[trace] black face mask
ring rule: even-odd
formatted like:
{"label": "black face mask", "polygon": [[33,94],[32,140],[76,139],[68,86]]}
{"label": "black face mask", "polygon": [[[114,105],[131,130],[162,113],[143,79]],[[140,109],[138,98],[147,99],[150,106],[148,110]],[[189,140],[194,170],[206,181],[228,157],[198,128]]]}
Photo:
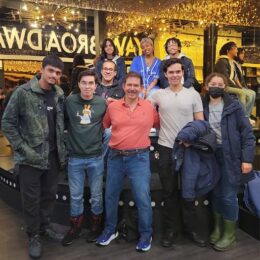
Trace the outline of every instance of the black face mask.
{"label": "black face mask", "polygon": [[215,87],[210,87],[208,91],[209,95],[213,98],[218,98],[222,96],[223,96],[224,92],[224,89],[223,88]]}

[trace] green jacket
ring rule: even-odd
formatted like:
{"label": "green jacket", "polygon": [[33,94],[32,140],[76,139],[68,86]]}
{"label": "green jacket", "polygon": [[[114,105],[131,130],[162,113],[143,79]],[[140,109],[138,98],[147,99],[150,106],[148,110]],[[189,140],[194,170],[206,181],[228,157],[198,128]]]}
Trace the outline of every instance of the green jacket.
{"label": "green jacket", "polygon": [[[2,129],[14,150],[14,156],[16,164],[23,164],[32,166],[41,169],[48,169],[49,165],[48,159],[49,151],[48,135],[49,133],[45,100],[44,93],[40,86],[36,77],[35,77],[27,83],[17,88],[14,92],[5,110],[2,121]],[[56,137],[59,160],[61,166],[64,166],[66,154],[65,150],[64,137],[64,94],[60,87],[55,85],[54,88],[56,92],[54,99],[55,99],[56,109]]]}

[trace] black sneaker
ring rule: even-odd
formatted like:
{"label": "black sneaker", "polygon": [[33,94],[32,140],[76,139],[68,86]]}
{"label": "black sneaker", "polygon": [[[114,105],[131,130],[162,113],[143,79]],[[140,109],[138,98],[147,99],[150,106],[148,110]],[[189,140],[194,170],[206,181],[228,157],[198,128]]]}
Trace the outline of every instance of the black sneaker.
{"label": "black sneaker", "polygon": [[70,224],[71,224],[70,228],[64,237],[61,243],[62,243],[63,246],[68,246],[72,244],[73,240],[79,238],[81,235],[82,227],[84,219],[84,216],[82,215],[75,217],[70,217]]}
{"label": "black sneaker", "polygon": [[29,237],[29,256],[34,259],[37,259],[41,257],[42,255],[42,246],[40,240],[39,235],[34,235],[36,236]]}
{"label": "black sneaker", "polygon": [[94,231],[90,230],[86,237],[86,242],[91,243],[96,242],[97,237],[100,236],[101,232],[99,231]]}
{"label": "black sneaker", "polygon": [[176,233],[172,231],[168,230],[168,231],[164,233],[162,238],[160,242],[161,246],[166,247],[168,248],[173,246],[175,238],[176,238]]}
{"label": "black sneaker", "polygon": [[81,235],[81,230],[78,230],[70,229],[64,237],[61,243],[62,243],[63,246],[68,246],[72,244],[73,240],[78,239]]}

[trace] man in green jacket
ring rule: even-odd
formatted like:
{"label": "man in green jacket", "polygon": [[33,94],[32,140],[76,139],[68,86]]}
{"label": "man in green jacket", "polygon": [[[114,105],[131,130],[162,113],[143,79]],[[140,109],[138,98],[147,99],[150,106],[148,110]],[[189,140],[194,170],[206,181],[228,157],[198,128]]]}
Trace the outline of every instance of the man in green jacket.
{"label": "man in green jacket", "polygon": [[64,65],[60,58],[54,55],[49,55],[43,59],[41,72],[39,77],[37,76],[24,85],[18,87],[14,92],[6,108],[2,121],[2,130],[9,141],[14,151],[14,156],[15,162],[19,167],[19,171],[20,185],[24,214],[29,240],[29,255],[33,258],[39,258],[42,254],[42,246],[39,235],[46,235],[55,240],[62,240],[62,235],[54,231],[50,224],[50,218],[55,202],[59,173],[59,168],[65,164],[64,128],[64,116],[63,112],[64,98],[63,91],[56,84],[61,76]]}

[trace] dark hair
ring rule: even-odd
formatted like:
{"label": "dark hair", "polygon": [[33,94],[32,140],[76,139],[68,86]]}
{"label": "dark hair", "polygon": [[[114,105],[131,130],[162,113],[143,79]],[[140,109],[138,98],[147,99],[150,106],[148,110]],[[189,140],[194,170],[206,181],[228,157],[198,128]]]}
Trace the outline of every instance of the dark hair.
{"label": "dark hair", "polygon": [[114,49],[113,53],[112,55],[114,56],[118,54],[118,52],[117,48],[114,43],[112,39],[108,38],[104,39],[104,40],[101,46],[101,58],[103,59],[107,58],[107,53],[106,55],[105,49],[107,41],[110,42]]}
{"label": "dark hair", "polygon": [[140,84],[143,85],[143,81],[142,77],[139,73],[132,71],[131,71],[127,73],[125,78],[124,81],[124,85],[126,83],[127,79],[133,77],[131,78],[136,78],[140,79]]}
{"label": "dark hair", "polygon": [[82,77],[87,76],[93,76],[96,84],[98,81],[98,79],[96,73],[94,69],[87,69],[79,73],[78,78],[78,83],[81,81]]}
{"label": "dark hair", "polygon": [[58,68],[63,71],[64,67],[64,64],[60,58],[56,55],[48,55],[43,59],[42,63],[42,67],[44,68],[48,65],[52,66],[56,68]]}
{"label": "dark hair", "polygon": [[206,87],[208,85],[212,78],[217,77],[222,78],[224,82],[225,86],[225,89],[228,85],[228,81],[225,75],[224,75],[220,73],[215,72],[210,74],[206,77],[206,78],[204,82],[204,87]]}
{"label": "dark hair", "polygon": [[181,51],[181,46],[182,48],[181,43],[181,42],[178,38],[174,37],[170,38],[168,38],[164,45],[165,50],[168,55],[169,53],[167,49],[168,44],[172,41],[174,41],[178,46],[178,48],[179,46]]}
{"label": "dark hair", "polygon": [[113,70],[117,71],[117,66],[115,62],[113,60],[105,59],[102,64],[101,70],[102,68],[103,70],[103,66],[105,62],[109,62],[114,64],[114,68],[116,68]]}
{"label": "dark hair", "polygon": [[227,55],[230,50],[234,47],[238,47],[237,46],[235,42],[228,42],[222,46],[219,52],[219,55]]}
{"label": "dark hair", "polygon": [[244,60],[241,60],[239,56],[242,52],[245,52],[245,49],[243,48],[238,48],[237,56],[233,58],[239,63],[242,64],[244,63]]}
{"label": "dark hair", "polygon": [[78,54],[74,56],[73,61],[73,67],[75,67],[79,65],[85,65],[85,62],[83,54]]}
{"label": "dark hair", "polygon": [[168,68],[169,67],[174,64],[181,64],[182,71],[184,71],[184,67],[180,59],[176,58],[173,58],[166,60],[163,65],[163,72],[166,73]]}

